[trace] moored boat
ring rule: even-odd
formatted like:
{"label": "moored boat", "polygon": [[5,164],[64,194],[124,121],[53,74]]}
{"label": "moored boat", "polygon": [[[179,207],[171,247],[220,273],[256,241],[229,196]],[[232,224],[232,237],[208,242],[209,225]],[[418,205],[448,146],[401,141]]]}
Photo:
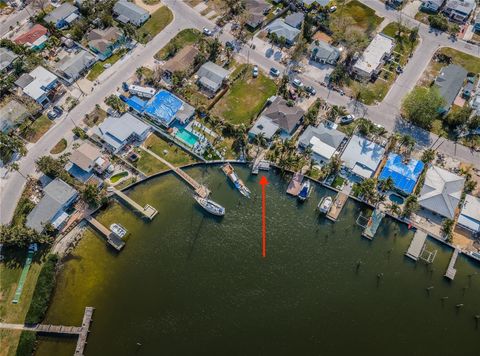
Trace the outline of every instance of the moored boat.
{"label": "moored boat", "polygon": [[120,238],[122,238],[127,234],[127,230],[122,226],[120,224],[114,223],[110,225],[110,230],[116,235]]}
{"label": "moored boat", "polygon": [[312,187],[311,186],[310,180],[307,179],[302,185],[301,189],[298,195],[298,199],[302,201],[305,201],[310,195]]}
{"label": "moored boat", "polygon": [[222,167],[222,170],[225,174],[232,182],[237,190],[243,195],[247,197],[250,197],[251,192],[241,179],[238,177],[234,170],[233,166],[229,163],[225,163]]}
{"label": "moored boat", "polygon": [[200,206],[201,206],[207,211],[212,214],[217,216],[221,216],[225,215],[225,208],[223,207],[219,204],[211,200],[204,198],[201,197],[197,195],[194,195],[194,198]]}
{"label": "moored boat", "polygon": [[317,206],[320,212],[325,214],[329,212],[331,208],[333,203],[333,199],[329,196],[324,196],[326,197],[323,197]]}

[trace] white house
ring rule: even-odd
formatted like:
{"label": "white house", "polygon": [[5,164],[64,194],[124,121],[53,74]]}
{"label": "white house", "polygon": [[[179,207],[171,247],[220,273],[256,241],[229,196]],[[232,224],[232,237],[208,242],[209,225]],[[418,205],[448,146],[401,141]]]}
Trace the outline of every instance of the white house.
{"label": "white house", "polygon": [[322,164],[328,163],[346,137],[343,133],[337,130],[331,125],[321,123],[318,127],[308,126],[299,138],[299,147],[306,149],[309,148],[312,150],[312,157],[317,163]]}
{"label": "white house", "polygon": [[470,231],[475,234],[480,233],[480,198],[467,194],[461,211],[458,220],[458,225]]}
{"label": "white house", "polygon": [[43,67],[39,66],[27,74],[23,74],[15,83],[17,86],[21,88],[24,94],[28,96],[34,100],[39,104],[45,107],[50,102],[49,95],[58,85],[58,77]]}
{"label": "white house", "polygon": [[364,179],[372,177],[376,171],[385,153],[385,149],[381,146],[362,137],[353,135],[342,154],[341,158],[346,168],[359,177]]}
{"label": "white house", "polygon": [[390,37],[381,33],[376,35],[372,41],[355,63],[352,69],[354,73],[363,78],[369,78],[373,75],[378,74],[385,60],[392,52],[395,45],[394,40]]}

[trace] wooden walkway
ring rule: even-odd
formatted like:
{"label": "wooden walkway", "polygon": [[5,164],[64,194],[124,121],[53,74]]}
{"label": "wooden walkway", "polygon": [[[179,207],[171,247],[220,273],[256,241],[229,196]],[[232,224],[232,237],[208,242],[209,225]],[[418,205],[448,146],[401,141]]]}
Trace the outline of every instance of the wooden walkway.
{"label": "wooden walkway", "polygon": [[168,167],[170,169],[178,176],[182,179],[193,188],[196,194],[203,198],[207,198],[210,194],[209,189],[205,186],[200,184],[196,180],[186,173],[180,168],[176,167],[169,162],[164,159],[156,154],[152,151],[142,146],[141,148],[153,156]]}
{"label": "wooden walkway", "polygon": [[344,206],[348,199],[348,194],[342,193],[344,192],[339,192],[336,197],[329,212],[327,213],[326,217],[330,220],[336,222]]}
{"label": "wooden walkway", "polygon": [[422,231],[417,229],[412,240],[410,245],[406,253],[406,256],[416,261],[419,259],[423,252],[426,244],[427,235],[426,233]]}
{"label": "wooden walkway", "polygon": [[459,250],[458,248],[455,248],[450,260],[447,270],[444,276],[449,279],[452,280],[454,279],[457,271],[455,268],[455,264],[460,251]]}
{"label": "wooden walkway", "polygon": [[86,221],[98,232],[107,239],[107,242],[114,248],[118,251],[119,251],[125,246],[125,242],[121,239],[118,237],[102,224],[92,216],[88,216],[87,218],[86,216]]}
{"label": "wooden walkway", "polygon": [[385,215],[386,214],[382,212],[378,209],[375,209],[372,215],[369,219],[367,225],[364,230],[362,234],[362,236],[370,240],[373,240],[373,238],[381,222]]}
{"label": "wooden walkway", "polygon": [[298,193],[299,195],[301,189],[304,176],[304,175],[298,172],[293,175],[292,179],[289,184],[287,190],[287,194],[289,194],[293,196],[298,196]]}
{"label": "wooden walkway", "polygon": [[136,210],[142,214],[142,215],[151,220],[155,217],[158,212],[155,208],[148,204],[147,204],[143,207],[141,206],[132,199],[122,192],[112,187],[109,187],[109,191],[113,192],[116,195]]}

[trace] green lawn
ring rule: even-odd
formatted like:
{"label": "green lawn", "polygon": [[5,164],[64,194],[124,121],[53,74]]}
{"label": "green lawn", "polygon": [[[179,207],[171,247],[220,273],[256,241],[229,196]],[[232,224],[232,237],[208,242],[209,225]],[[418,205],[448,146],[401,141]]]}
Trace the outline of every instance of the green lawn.
{"label": "green lawn", "polygon": [[244,75],[235,81],[228,92],[224,96],[214,107],[214,114],[222,117],[233,124],[244,124],[248,126],[263,107],[267,99],[276,93],[277,88],[275,82],[267,76],[260,72],[258,78],[253,78],[251,74],[251,69],[249,68]]}
{"label": "green lawn", "polygon": [[28,141],[32,143],[36,142],[49,130],[53,123],[46,115],[42,115],[32,123],[30,120],[26,120],[20,127],[21,136]]}
{"label": "green lawn", "polygon": [[136,178],[134,176],[123,181],[114,187],[119,190],[120,190],[126,187],[131,184],[135,183],[136,182]]}
{"label": "green lawn", "polygon": [[354,26],[358,27],[362,30],[372,32],[383,20],[383,18],[376,15],[374,10],[356,0],[352,0],[343,6],[338,6],[338,10],[331,15],[333,18],[338,16],[343,17],[350,17],[354,22]]}
{"label": "green lawn", "polygon": [[[175,166],[180,166],[195,162],[195,159],[189,154],[184,151],[173,143],[170,144],[155,134],[151,134],[145,142],[144,146],[162,158],[166,160]],[[165,155],[164,150],[168,151]]]}
{"label": "green lawn", "polygon": [[107,116],[107,112],[99,107],[94,109],[91,113],[87,114],[84,119],[84,123],[89,127],[92,127],[101,123],[102,123]]}
{"label": "green lawn", "polygon": [[172,48],[176,48],[177,52],[185,46],[197,43],[202,37],[201,32],[195,29],[184,29],[177,34],[169,43],[156,53],[154,57],[158,60],[164,60],[168,59],[168,56]]}
{"label": "green lawn", "polygon": [[171,11],[168,7],[164,6],[153,13],[148,21],[143,24],[137,31],[136,36],[138,41],[144,44],[148,42],[166,27],[173,19],[173,15]]}
{"label": "green lawn", "polygon": [[67,145],[67,143],[66,139],[62,138],[51,150],[50,153],[53,154],[58,154],[62,152],[66,149]]}
{"label": "green lawn", "polygon": [[91,69],[86,78],[91,81],[93,81],[97,79],[100,74],[104,72],[105,68],[104,67],[105,64],[110,64],[112,65],[118,61],[124,54],[128,52],[128,50],[126,49],[121,49],[115,53],[110,57],[104,61],[100,61],[94,64]]}
{"label": "green lawn", "polygon": [[128,176],[128,172],[121,172],[116,174],[109,178],[111,183],[115,183],[117,182],[124,177]]}
{"label": "green lawn", "polygon": [[169,168],[152,155],[145,151],[141,149],[137,149],[134,151],[139,155],[139,159],[134,163],[134,167],[135,166],[146,175],[149,176],[162,171],[163,171]]}

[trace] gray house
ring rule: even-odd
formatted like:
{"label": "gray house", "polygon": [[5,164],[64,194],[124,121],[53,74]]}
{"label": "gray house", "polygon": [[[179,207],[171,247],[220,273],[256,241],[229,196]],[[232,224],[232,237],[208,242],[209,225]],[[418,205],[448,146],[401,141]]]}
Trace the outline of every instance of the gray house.
{"label": "gray house", "polygon": [[68,26],[77,19],[80,17],[79,13],[78,8],[67,2],[66,2],[61,5],[45,16],[44,20],[49,23],[53,23],[56,28],[60,29]]}
{"label": "gray house", "polygon": [[90,53],[84,50],[80,51],[72,56],[65,57],[58,63],[57,68],[58,73],[68,84],[72,84],[96,62],[96,57]]}
{"label": "gray house", "polygon": [[445,106],[441,109],[442,113],[445,113],[449,111],[452,105],[463,86],[464,82],[467,77],[468,72],[464,68],[456,65],[451,64],[443,68],[435,80],[435,84],[438,88],[445,102]]}
{"label": "gray house", "polygon": [[311,51],[310,60],[323,64],[335,65],[338,60],[340,56],[340,51],[335,47],[323,41],[318,41],[315,43],[313,43],[310,49]]}
{"label": "gray house", "polygon": [[304,149],[309,148],[312,150],[312,158],[317,162],[321,164],[328,163],[347,136],[330,125],[321,123],[318,127],[308,126],[307,128],[299,138],[299,147]]}
{"label": "gray house", "polygon": [[443,13],[451,20],[455,22],[464,23],[467,21],[470,16],[475,10],[477,5],[475,0],[447,0],[443,9]]}
{"label": "gray house", "polygon": [[69,209],[76,200],[78,196],[78,192],[72,187],[57,177],[44,188],[44,195],[40,201],[30,213],[27,217],[26,226],[40,233],[44,230],[46,224],[52,224],[53,228],[60,229],[65,224],[68,219],[69,215],[66,211]]}
{"label": "gray house", "polygon": [[281,97],[277,96],[273,101],[264,111],[262,115],[278,126],[279,133],[281,138],[285,139],[290,137],[299,125],[304,115],[304,110],[297,106],[288,106],[286,101]]}
{"label": "gray house", "polygon": [[229,72],[216,64],[212,62],[205,62],[199,69],[196,74],[198,77],[198,84],[209,91],[216,93],[221,87],[228,76]]}
{"label": "gray house", "polygon": [[15,53],[11,51],[6,48],[0,47],[0,72],[7,71],[11,69],[13,62],[19,57]]}
{"label": "gray house", "polygon": [[136,26],[140,26],[147,21],[150,15],[146,10],[139,6],[131,2],[124,0],[120,0],[114,5],[113,10],[115,16],[118,21],[125,24],[130,23]]}
{"label": "gray house", "polygon": [[270,141],[279,129],[278,124],[274,123],[271,119],[267,117],[262,115],[256,120],[251,128],[248,133],[249,138],[253,139],[255,137],[261,135],[267,140]]}
{"label": "gray house", "polygon": [[286,43],[286,44],[290,46],[294,44],[297,38],[301,31],[298,29],[289,25],[282,19],[277,19],[266,27],[269,34],[270,35],[274,34],[277,38],[284,38]]}
{"label": "gray house", "polygon": [[423,11],[435,13],[439,12],[439,11],[443,4],[445,0],[423,0],[422,3],[421,7],[420,7]]}
{"label": "gray house", "polygon": [[285,23],[288,25],[298,29],[301,29],[304,19],[304,16],[303,12],[295,12],[285,17]]}

